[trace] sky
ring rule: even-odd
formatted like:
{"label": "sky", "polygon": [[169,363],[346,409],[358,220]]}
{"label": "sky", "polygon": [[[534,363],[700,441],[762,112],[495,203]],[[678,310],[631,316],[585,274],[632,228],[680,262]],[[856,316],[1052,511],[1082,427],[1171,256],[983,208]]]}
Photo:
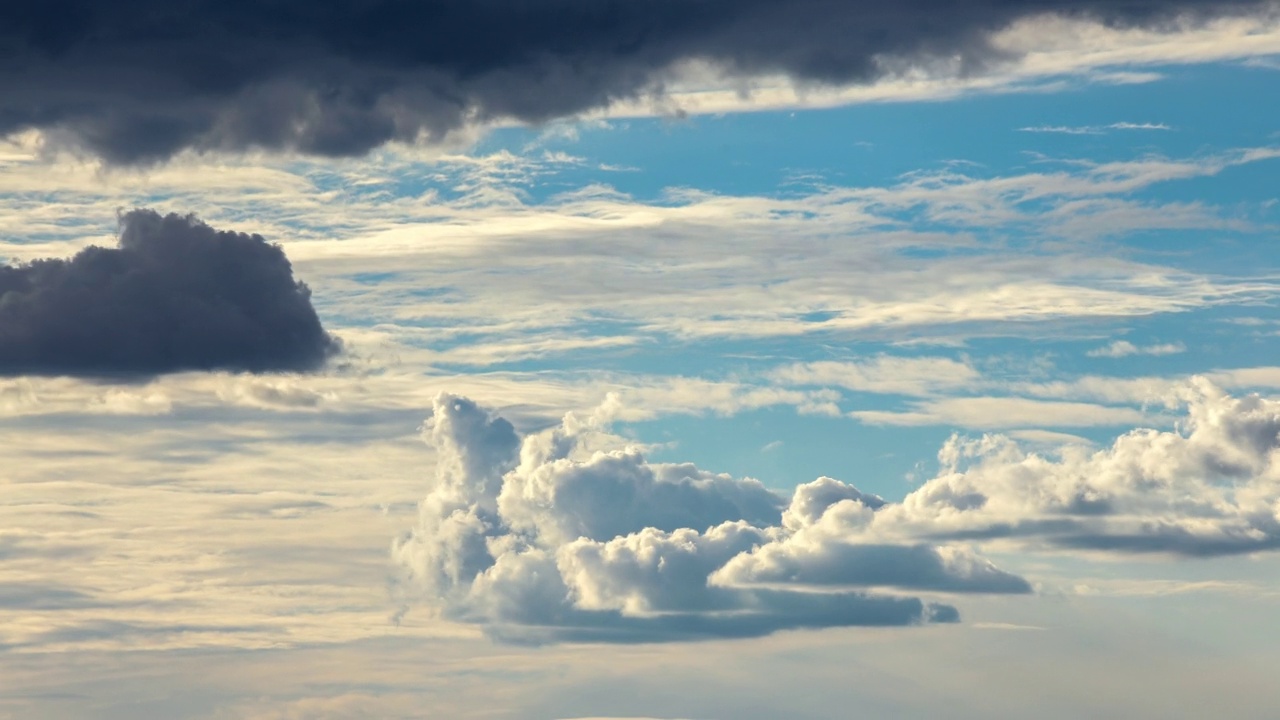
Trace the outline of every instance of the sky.
{"label": "sky", "polygon": [[1280,6],[1264,2],[1041,0],[994,3],[732,0],[211,2],[15,2],[0,7],[0,718],[494,718],[562,720],[700,720],[862,717],[1273,717],[1280,597]]}

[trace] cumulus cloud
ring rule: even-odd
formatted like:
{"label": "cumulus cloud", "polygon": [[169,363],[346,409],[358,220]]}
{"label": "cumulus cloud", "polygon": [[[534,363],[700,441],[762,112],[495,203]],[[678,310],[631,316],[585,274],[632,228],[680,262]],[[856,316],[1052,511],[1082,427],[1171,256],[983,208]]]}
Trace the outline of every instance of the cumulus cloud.
{"label": "cumulus cloud", "polygon": [[633,642],[768,634],[781,629],[853,625],[899,625],[959,619],[956,608],[903,595],[895,591],[1026,592],[1027,584],[958,549],[885,542],[811,568],[800,578],[722,572],[739,556],[782,542],[820,522],[830,508],[855,507],[872,514],[884,501],[826,477],[798,489],[790,502],[759,482],[710,473],[687,464],[651,464],[636,448],[620,447],[597,421],[568,415],[560,426],[521,438],[509,423],[461,397],[438,396],[425,433],[439,454],[435,487],[422,503],[419,525],[395,543],[394,553],[412,582],[446,618],[480,624],[492,635],[516,641],[577,640]]}
{"label": "cumulus cloud", "polygon": [[69,259],[41,259],[21,264],[0,266],[0,375],[66,375],[153,374],[187,370],[223,369],[240,371],[311,370],[338,351],[338,341],[325,332],[311,303],[309,288],[293,279],[292,268],[282,249],[255,235],[215,230],[193,217],[137,209],[122,215],[118,248],[88,247]]}
{"label": "cumulus cloud", "polygon": [[1071,442],[1048,454],[1029,451],[1005,435],[950,439],[939,452],[940,473],[895,503],[826,476],[796,487],[789,500],[753,480],[710,474],[693,466],[652,463],[595,420],[568,415],[556,428],[522,437],[506,421],[459,397],[440,395],[425,432],[440,454],[435,487],[422,503],[419,524],[393,545],[408,582],[446,618],[482,625],[490,635],[507,640],[642,642],[767,634],[781,629],[855,625],[896,625],[958,620],[957,609],[911,596],[918,593],[1030,593],[1033,584],[978,554],[983,546],[1197,557],[1247,553],[1280,548],[1280,400],[1228,394],[1199,377],[1180,390],[1186,415],[1174,430],[1134,429],[1102,449]]}
{"label": "cumulus cloud", "polygon": [[680,0],[519,3],[505,0],[361,2],[357,0],[317,3],[287,0],[248,10],[212,0],[193,0],[177,5],[159,0],[127,0],[107,6],[83,0],[15,0],[0,7],[0,46],[10,60],[0,75],[0,135],[35,127],[120,163],[164,158],[184,148],[291,149],[328,155],[357,154],[390,140],[439,140],[465,125],[504,119],[539,122],[646,95],[657,95],[680,66],[702,62],[731,77],[781,73],[803,82],[850,83],[921,70],[946,75],[972,75],[1009,57],[1011,50],[994,46],[992,34],[1018,21],[1051,13],[1126,26],[1167,27],[1168,20],[1188,16],[1200,19],[1264,6],[1260,0],[1142,0],[1120,4],[1091,0],[958,3],[916,0],[894,4],[813,0],[712,0],[691,4]]}
{"label": "cumulus cloud", "polygon": [[942,539],[1007,538],[1026,546],[1196,556],[1246,553],[1280,547],[1280,402],[1255,395],[1232,397],[1202,377],[1191,381],[1182,393],[1187,415],[1175,430],[1135,429],[1117,438],[1111,446],[1096,451],[1084,445],[1063,446],[1057,459],[1025,450],[1008,437],[990,434],[979,439],[952,438],[938,454],[943,470],[899,503],[880,510],[864,527],[863,537]]}
{"label": "cumulus cloud", "polygon": [[798,487],[783,518],[786,535],[736,554],[711,575],[710,583],[720,586],[737,586],[761,583],[789,583],[805,585],[849,585],[869,587],[905,587],[934,591],[1028,593],[1032,588],[1026,580],[1003,571],[966,548],[927,545],[873,544],[865,541],[863,530],[873,522],[877,511],[886,505],[879,497],[864,495],[851,486],[826,477]]}

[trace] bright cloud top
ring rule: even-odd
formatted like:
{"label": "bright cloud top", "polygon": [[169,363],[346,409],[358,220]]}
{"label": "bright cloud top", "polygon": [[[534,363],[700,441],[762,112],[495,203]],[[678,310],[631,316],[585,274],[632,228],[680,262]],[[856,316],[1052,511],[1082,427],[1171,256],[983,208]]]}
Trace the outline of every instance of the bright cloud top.
{"label": "bright cloud top", "polygon": [[1031,546],[1196,556],[1247,553],[1280,546],[1280,402],[1256,395],[1232,397],[1204,379],[1193,379],[1182,393],[1188,412],[1177,430],[1136,429],[1118,437],[1110,447],[1093,452],[1079,446],[1063,448],[1057,460],[1021,450],[1014,442],[997,434],[970,441],[954,437],[938,455],[944,470],[897,505],[877,515],[868,532],[875,535],[941,538],[1012,538]]}

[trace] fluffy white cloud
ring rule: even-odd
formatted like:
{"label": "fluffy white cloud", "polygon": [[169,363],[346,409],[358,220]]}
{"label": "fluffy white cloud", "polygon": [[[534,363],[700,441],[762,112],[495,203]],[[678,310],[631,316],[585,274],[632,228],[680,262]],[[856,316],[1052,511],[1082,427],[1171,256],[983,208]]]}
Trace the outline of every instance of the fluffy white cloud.
{"label": "fluffy white cloud", "polygon": [[[893,594],[868,594],[867,588],[969,592],[1027,592],[1026,582],[991,568],[974,572],[980,561],[953,549],[879,542],[862,554],[814,568],[799,582],[769,576],[766,582],[708,582],[735,558],[786,539],[821,521],[830,508],[853,504],[870,512],[884,502],[828,477],[800,487],[790,503],[755,480],[712,474],[687,464],[654,464],[592,420],[569,415],[556,427],[520,439],[510,424],[463,398],[441,394],[425,431],[439,454],[435,487],[422,503],[419,525],[395,543],[394,554],[421,591],[447,618],[482,624],[492,635],[519,640],[590,640],[632,641],[764,634],[785,628],[845,625],[897,625],[957,619],[955,608]],[[808,585],[847,585],[838,592],[817,592]]]}
{"label": "fluffy white cloud", "polygon": [[524,641],[586,640],[631,642],[763,634],[786,628],[954,620],[958,611],[899,593],[1028,593],[1033,585],[976,554],[974,542],[1012,543],[1024,549],[1077,549],[1124,554],[1155,552],[1195,556],[1252,552],[1280,547],[1280,402],[1253,395],[1234,398],[1204,379],[1194,379],[1181,392],[1187,416],[1174,430],[1134,429],[1100,451],[1079,443],[1064,444],[1054,456],[1028,451],[1007,436],[953,437],[938,453],[942,471],[899,502],[889,502],[830,477],[797,486],[789,502],[757,481],[709,473],[690,465],[654,464],[594,420],[567,416],[559,426],[521,438],[510,424],[462,398],[440,395],[426,432],[438,451],[437,485],[422,503],[419,525],[396,543],[393,553],[445,618],[480,624],[493,636]]}
{"label": "fluffy white cloud", "polygon": [[1024,450],[1006,436],[988,435],[976,440],[953,437],[939,453],[943,471],[897,504],[880,511],[864,532],[870,536],[928,538],[1017,538],[1029,543],[1068,548],[1201,555],[1249,552],[1280,547],[1280,402],[1255,395],[1233,397],[1202,377],[1190,381],[1182,393],[1188,412],[1175,430],[1135,429],[1117,438],[1110,447],[1095,451],[1085,446],[1063,446],[1057,459]]}
{"label": "fluffy white cloud", "polygon": [[875,521],[876,511],[886,506],[879,497],[864,495],[849,485],[825,477],[798,487],[783,522],[789,532],[768,543],[736,555],[711,576],[712,585],[738,586],[761,583],[793,583],[805,585],[841,585],[899,587],[956,592],[1031,592],[1027,581],[998,569],[990,562],[961,547],[938,547],[926,544],[911,545],[867,543],[865,530]]}

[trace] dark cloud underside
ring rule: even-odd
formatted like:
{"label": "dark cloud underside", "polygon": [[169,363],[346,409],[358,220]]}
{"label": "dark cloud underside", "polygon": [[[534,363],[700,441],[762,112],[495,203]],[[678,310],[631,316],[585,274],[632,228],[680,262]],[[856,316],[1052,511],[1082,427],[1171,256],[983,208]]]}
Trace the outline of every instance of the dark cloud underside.
{"label": "dark cloud underside", "polygon": [[435,139],[470,122],[502,117],[537,122],[572,114],[659,89],[663,76],[677,62],[693,59],[712,61],[735,75],[779,71],[800,79],[831,82],[867,81],[885,73],[883,58],[960,60],[960,72],[977,71],[999,56],[987,43],[988,34],[1022,18],[1048,12],[1089,17],[1108,23],[1157,25],[1177,16],[1205,17],[1263,6],[1261,1],[1169,0],[990,0],[971,2],[928,0],[472,0],[274,0],[267,2],[240,0],[13,0],[0,4],[0,134],[36,127],[118,163],[161,159],[183,148],[287,148],[328,155],[358,154],[392,139]]}
{"label": "dark cloud underside", "polygon": [[89,247],[69,260],[45,259],[18,266],[0,266],[0,374],[87,375],[142,374],[219,369],[253,371],[315,369],[338,350],[338,342],[324,331],[312,306],[307,286],[294,280],[290,264],[281,249],[257,235],[216,231],[193,217],[136,210],[122,216],[119,248]]}

